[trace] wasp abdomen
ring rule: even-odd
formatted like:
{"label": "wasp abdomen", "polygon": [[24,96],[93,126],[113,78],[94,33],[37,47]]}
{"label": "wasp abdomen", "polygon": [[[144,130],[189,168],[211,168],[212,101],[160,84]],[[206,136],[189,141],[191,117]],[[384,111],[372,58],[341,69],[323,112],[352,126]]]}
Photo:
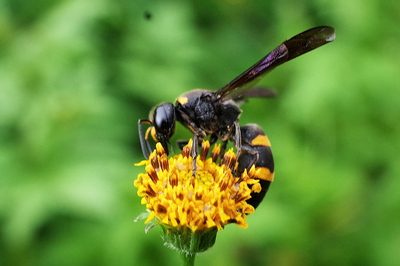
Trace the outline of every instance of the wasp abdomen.
{"label": "wasp abdomen", "polygon": [[241,133],[241,138],[242,146],[237,160],[238,164],[237,172],[241,175],[245,170],[249,171],[252,166],[255,165],[255,171],[254,178],[260,179],[261,191],[258,193],[252,193],[250,198],[247,202],[255,208],[260,204],[268,190],[270,184],[273,180],[274,176],[274,164],[272,152],[270,146],[270,142],[261,127],[256,124],[249,124],[244,126],[240,127]]}

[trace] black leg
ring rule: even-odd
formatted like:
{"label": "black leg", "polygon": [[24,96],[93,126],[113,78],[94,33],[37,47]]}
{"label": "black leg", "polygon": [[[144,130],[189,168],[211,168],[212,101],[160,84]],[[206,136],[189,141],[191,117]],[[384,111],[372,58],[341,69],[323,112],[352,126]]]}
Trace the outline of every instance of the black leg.
{"label": "black leg", "polygon": [[151,124],[151,121],[142,119],[141,118],[138,122],[138,130],[139,136],[142,152],[145,158],[148,159],[150,154],[152,150],[149,141],[146,139],[148,138],[144,136],[142,128],[142,123],[146,123]]}
{"label": "black leg", "polygon": [[191,154],[193,159],[192,170],[193,168],[192,176],[195,176],[196,174],[196,161],[198,153],[198,137],[195,133],[193,137],[192,154]]}
{"label": "black leg", "polygon": [[238,121],[235,121],[234,124],[235,130],[235,134],[234,138],[235,146],[238,152],[240,151],[242,145],[241,142],[241,132],[240,127]]}

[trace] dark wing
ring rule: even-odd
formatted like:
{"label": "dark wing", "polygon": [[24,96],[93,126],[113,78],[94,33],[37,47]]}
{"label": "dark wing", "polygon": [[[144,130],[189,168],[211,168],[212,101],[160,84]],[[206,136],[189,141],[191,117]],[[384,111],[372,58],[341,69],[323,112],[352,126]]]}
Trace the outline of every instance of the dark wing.
{"label": "dark wing", "polygon": [[270,88],[260,87],[247,87],[243,88],[243,87],[239,90],[235,90],[230,93],[229,92],[228,98],[232,99],[233,100],[238,104],[240,105],[245,102],[246,98],[271,98],[276,97],[277,94],[276,91]]}
{"label": "dark wing", "polygon": [[[220,97],[225,97],[232,92],[240,88],[244,88],[250,84],[252,84],[262,78],[262,76],[268,73],[276,67],[290,60],[308,52],[334,40],[335,38],[334,28],[326,26],[320,26],[308,30],[301,33],[284,42],[276,48],[270,53],[252,66],[228,84],[217,91],[216,94]],[[239,95],[241,93],[235,93]]]}

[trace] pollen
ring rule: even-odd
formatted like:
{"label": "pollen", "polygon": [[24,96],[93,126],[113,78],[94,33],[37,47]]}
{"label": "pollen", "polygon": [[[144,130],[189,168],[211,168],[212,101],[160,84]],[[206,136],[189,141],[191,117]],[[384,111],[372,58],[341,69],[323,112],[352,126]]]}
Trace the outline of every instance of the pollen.
{"label": "pollen", "polygon": [[169,227],[190,228],[193,232],[214,227],[220,230],[226,225],[232,223],[244,228],[248,227],[246,220],[247,215],[254,212],[254,207],[246,202],[251,197],[251,193],[258,193],[260,189],[259,180],[253,176],[256,172],[251,169],[239,175],[234,174],[237,165],[235,152],[231,149],[224,153],[221,160],[217,163],[221,150],[219,145],[215,145],[209,158],[210,143],[203,140],[200,152],[196,159],[195,176],[193,172],[193,159],[191,155],[192,139],[188,144],[182,149],[182,153],[168,158],[161,144],[157,142],[156,149],[150,154],[149,159],[135,165],[140,166],[145,166],[145,173],[140,173],[134,183],[138,190],[138,195],[142,198],[141,203],[145,205],[149,213],[146,223],[154,219],[159,223]]}

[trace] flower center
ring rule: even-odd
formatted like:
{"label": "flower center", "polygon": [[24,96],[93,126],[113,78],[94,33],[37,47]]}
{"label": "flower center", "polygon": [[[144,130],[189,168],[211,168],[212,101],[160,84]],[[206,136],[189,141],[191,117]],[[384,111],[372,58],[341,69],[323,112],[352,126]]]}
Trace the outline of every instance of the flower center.
{"label": "flower center", "polygon": [[245,201],[251,198],[250,193],[258,193],[261,189],[258,179],[253,178],[255,171],[253,166],[249,171],[245,171],[240,175],[235,175],[236,163],[236,156],[232,148],[222,155],[221,163],[217,163],[220,153],[220,145],[215,145],[209,158],[208,156],[210,145],[208,141],[203,141],[200,153],[196,160],[196,174],[193,176],[193,158],[191,157],[192,141],[187,144],[183,149],[182,153],[169,158],[159,142],[156,146],[156,150],[152,152],[148,160],[141,161],[138,166],[145,165],[145,173],[140,173],[134,183],[138,189],[138,193],[150,214],[146,223],[155,218],[158,222],[170,227],[187,227],[194,231],[215,227],[219,230],[229,223],[234,223],[244,228],[248,226],[246,222],[246,215],[254,212],[254,208]]}

